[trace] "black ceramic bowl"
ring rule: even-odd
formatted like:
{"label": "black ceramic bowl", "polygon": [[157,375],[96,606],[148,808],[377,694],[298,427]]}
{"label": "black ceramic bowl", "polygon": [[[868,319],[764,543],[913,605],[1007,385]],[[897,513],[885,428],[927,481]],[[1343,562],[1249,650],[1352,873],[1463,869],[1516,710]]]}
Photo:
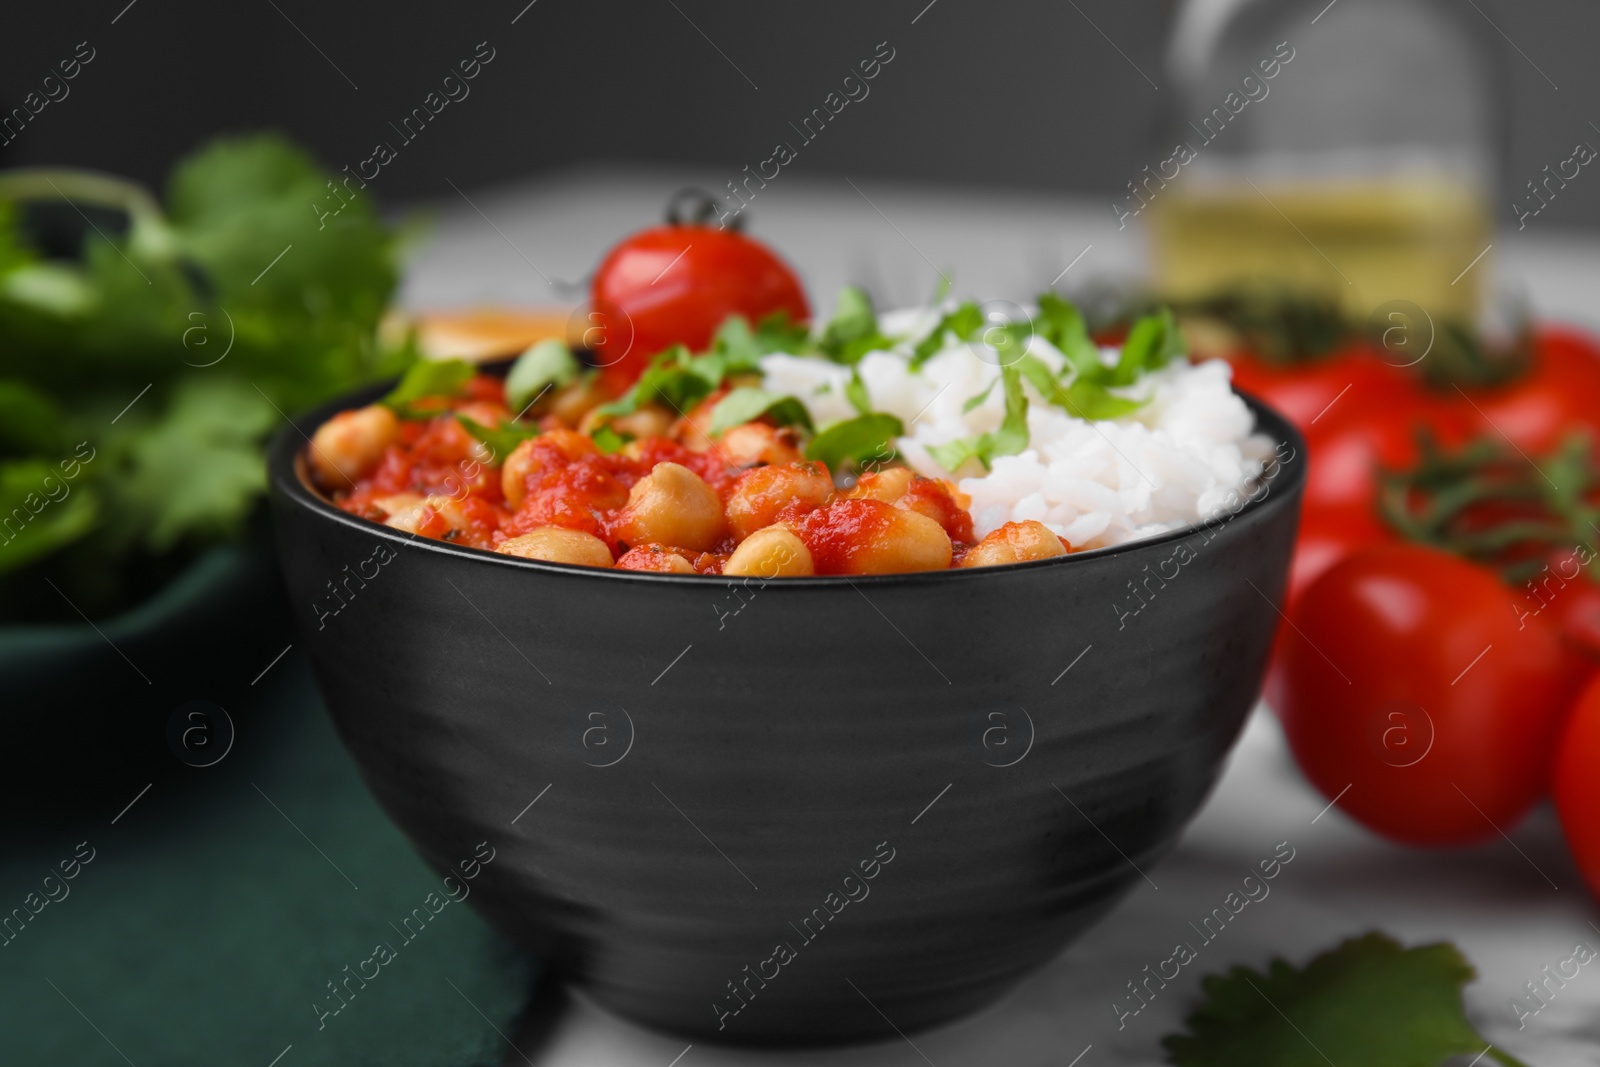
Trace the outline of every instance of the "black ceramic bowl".
{"label": "black ceramic bowl", "polygon": [[336,410],[372,400],[377,389],[314,413],[274,442],[269,471],[283,570],[312,664],[338,729],[386,811],[441,873],[492,848],[494,859],[457,886],[512,941],[553,961],[605,1006],[642,1023],[693,1037],[742,1043],[823,1043],[872,1039],[944,1023],[993,1001],[1110,909],[1169,850],[1212,787],[1257,695],[1285,587],[1304,475],[1304,442],[1282,418],[1252,402],[1261,429],[1279,441],[1282,461],[1256,499],[1214,523],[1115,548],[996,569],[744,584],[714,578],[595,570],[523,560],[411,537],[338,511],[307,484],[300,458],[308,431]]}

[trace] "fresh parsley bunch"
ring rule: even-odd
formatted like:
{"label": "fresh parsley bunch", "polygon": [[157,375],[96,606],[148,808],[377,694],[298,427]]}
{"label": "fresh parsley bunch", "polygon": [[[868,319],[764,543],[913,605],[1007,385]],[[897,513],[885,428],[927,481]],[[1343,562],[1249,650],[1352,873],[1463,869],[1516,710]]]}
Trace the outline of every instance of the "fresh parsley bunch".
{"label": "fresh parsley bunch", "polygon": [[410,342],[383,343],[378,328],[399,280],[399,232],[382,221],[370,199],[358,194],[339,214],[321,221],[311,205],[326,199],[331,176],[288,141],[269,135],[219,139],[178,163],[162,201],[121,179],[75,171],[0,172],[0,605],[0,617],[77,616],[40,578],[47,577],[91,616],[130,606],[177,570],[201,546],[238,534],[265,488],[262,445],[286,416],[363,382],[402,370],[414,355]]}

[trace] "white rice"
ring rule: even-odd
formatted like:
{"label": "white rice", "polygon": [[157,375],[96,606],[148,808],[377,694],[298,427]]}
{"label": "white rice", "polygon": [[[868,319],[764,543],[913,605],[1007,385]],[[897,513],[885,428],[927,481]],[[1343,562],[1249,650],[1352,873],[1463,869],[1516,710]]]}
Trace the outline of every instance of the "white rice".
{"label": "white rice", "polygon": [[[1114,545],[1194,524],[1222,512],[1230,495],[1261,474],[1274,443],[1253,431],[1254,416],[1230,388],[1231,368],[1220,359],[1194,364],[1178,360],[1117,394],[1150,401],[1126,418],[1089,422],[1045,401],[1027,382],[1029,447],[1018,455],[998,457],[987,472],[977,460],[968,460],[959,471],[947,471],[927,452],[928,447],[998,429],[1004,417],[1003,389],[997,384],[971,412],[961,410],[1000,376],[998,365],[980,358],[968,344],[955,342],[913,371],[904,352],[870,352],[856,366],[874,409],[898,415],[908,431],[896,444],[904,460],[923,475],[953,480],[970,498],[975,532],[980,537],[1010,521],[1039,520],[1079,550]],[[845,394],[850,369],[818,358],[774,354],[761,359],[766,389],[800,397],[819,427],[856,415]],[[922,309],[882,315],[881,330],[890,337],[922,337],[937,323],[938,311]],[[1062,354],[1042,338],[1033,337],[1027,351],[1056,370],[1064,364]],[[1114,361],[1117,350],[1106,349],[1102,356]]]}

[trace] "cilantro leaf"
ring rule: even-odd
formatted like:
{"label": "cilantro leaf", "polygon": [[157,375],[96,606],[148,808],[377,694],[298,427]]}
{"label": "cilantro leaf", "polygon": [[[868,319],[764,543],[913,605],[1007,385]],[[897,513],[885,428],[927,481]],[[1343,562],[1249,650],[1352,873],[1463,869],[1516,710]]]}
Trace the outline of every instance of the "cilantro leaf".
{"label": "cilantro leaf", "polygon": [[996,385],[1000,382],[1000,378],[996,377],[990,381],[983,391],[969,398],[964,403],[962,408],[963,414],[969,413],[986,401]]}
{"label": "cilantro leaf", "polygon": [[[1164,1039],[1170,1062],[1181,1067],[1321,1067],[1328,1062],[1366,1067],[1432,1067],[1455,1055],[1477,1055],[1489,1045],[1465,1018],[1461,988],[1474,977],[1474,970],[1451,943],[1439,943],[1407,949],[1383,934],[1375,932],[1349,940],[1298,969],[1281,960],[1272,961],[1266,975],[1241,966],[1203,980],[1206,1001],[1187,1018],[1188,1033]],[[1525,1067],[1510,1055],[1491,1047],[1487,1054],[1506,1067]]]}
{"label": "cilantro leaf", "polygon": [[466,416],[456,413],[454,417],[471,436],[488,446],[492,453],[490,463],[503,463],[506,457],[523,441],[539,436],[541,431],[536,427],[519,425],[506,422],[495,428],[487,427]]}
{"label": "cilantro leaf", "polygon": [[1090,338],[1084,319],[1076,307],[1048,290],[1038,298],[1038,314],[1035,321],[1037,333],[1063,353],[1069,367],[1079,376],[1093,375],[1103,369],[1098,348]]}
{"label": "cilantro leaf", "polygon": [[760,357],[775,352],[799,352],[810,342],[807,328],[793,324],[785,311],[765,316],[754,332],[742,316],[729,316],[716,331],[709,350],[696,356],[684,345],[674,345],[653,357],[643,374],[623,396],[597,409],[603,414],[618,415],[631,413],[648,403],[660,401],[682,414],[721,387],[729,376],[760,373]]}
{"label": "cilantro leaf", "polygon": [[926,446],[931,457],[948,471],[955,473],[970,458],[980,458],[982,437],[960,438],[947,443]]}
{"label": "cilantro leaf", "polygon": [[740,387],[731,391],[719,401],[713,409],[708,430],[710,437],[717,437],[733,427],[764,417],[770,418],[778,426],[799,425],[812,430],[812,419],[804,404],[795,397],[777,394],[756,387]]}
{"label": "cilantro leaf", "polygon": [[122,470],[113,478],[102,478],[100,484],[141,534],[145,549],[158,553],[171,549],[190,536],[213,537],[235,534],[242,526],[251,501],[265,488],[266,479],[258,443],[281,419],[273,407],[250,385],[226,378],[190,378],[174,389],[170,403],[154,425],[131,427],[129,437],[113,449],[122,456]]}
{"label": "cilantro leaf", "polygon": [[947,470],[954,473],[970,458],[977,458],[987,471],[996,457],[1018,454],[1026,449],[1030,438],[1026,420],[1028,401],[1022,389],[1022,371],[1017,364],[1001,367],[1000,377],[1005,395],[1005,415],[1000,428],[985,434],[928,447],[929,454]]}
{"label": "cilantro leaf", "polygon": [[835,313],[825,329],[819,344],[822,351],[837,362],[853,364],[874,347],[886,347],[888,343],[879,332],[876,314],[869,296],[862,289],[847,285],[840,293]]}
{"label": "cilantro leaf", "polygon": [[867,413],[828,426],[815,436],[806,448],[805,458],[822,462],[832,471],[861,466],[869,462],[886,463],[896,455],[893,441],[905,432],[899,417],[885,413]]}
{"label": "cilantro leaf", "polygon": [[847,342],[840,349],[836,357],[836,361],[852,367],[861,361],[870,352],[885,351],[893,347],[894,341],[879,332],[875,331],[870,334]]}
{"label": "cilantro leaf", "polygon": [[597,409],[602,414],[619,415],[632,413],[644,405],[659,400],[680,413],[684,413],[719,387],[729,370],[730,359],[727,353],[714,350],[696,357],[684,345],[675,345],[655,357],[631,389],[620,398]]}
{"label": "cilantro leaf", "polygon": [[872,408],[869,395],[865,385],[858,372],[853,367],[851,377],[844,390],[846,399],[859,414],[867,414],[871,412]]}
{"label": "cilantro leaf", "polygon": [[1063,408],[1076,417],[1092,421],[1120,418],[1139,409],[1143,403],[1114,395],[1104,386],[1085,376],[1080,376],[1064,387],[1046,365],[1033,356],[1025,356],[1017,362],[1019,373],[1040,392],[1046,401]]}
{"label": "cilantro leaf", "polygon": [[795,354],[805,350],[810,345],[810,330],[806,324],[794,322],[787,311],[780,309],[765,316],[758,322],[754,337],[758,350],[756,356],[779,352]]}
{"label": "cilantro leaf", "polygon": [[633,434],[620,432],[608,425],[601,425],[591,432],[590,436],[600,451],[604,454],[610,455],[619,451],[628,443],[636,439]]}
{"label": "cilantro leaf", "polygon": [[1117,420],[1144,407],[1144,402],[1118,396],[1102,385],[1091,381],[1078,380],[1066,387],[1066,401],[1062,406],[1078,417],[1090,421]]}
{"label": "cilantro leaf", "polygon": [[1128,385],[1136,381],[1145,373],[1165,366],[1185,352],[1183,337],[1170,310],[1163,307],[1158,313],[1142,317],[1135,322],[1124,342],[1117,364],[1103,384],[1112,385]]}
{"label": "cilantro leaf", "polygon": [[[100,504],[89,485],[71,483],[50,463],[35,459],[26,459],[13,462],[0,462],[0,513],[7,521],[0,539],[0,574],[20,568],[83,536],[95,525]],[[26,522],[19,525],[18,516],[28,516]]]}
{"label": "cilantro leaf", "polygon": [[806,326],[792,321],[787,311],[779,310],[764,316],[753,330],[744,316],[734,315],[724,320],[713,337],[709,352],[722,356],[731,373],[757,370],[760,356],[776,352],[797,353],[805,350],[810,344],[810,332]]}
{"label": "cilantro leaf", "polygon": [[506,376],[505,385],[507,403],[513,410],[522,411],[548,388],[564,386],[577,378],[581,367],[564,341],[552,338],[536,343],[521,354],[513,364]]}
{"label": "cilantro leaf", "polygon": [[943,316],[931,332],[914,347],[910,367],[916,370],[947,345],[947,335],[953,334],[957,340],[968,340],[983,327],[985,321],[981,310],[975,301],[967,301]]}
{"label": "cilantro leaf", "polygon": [[22,381],[0,380],[0,446],[12,446],[24,449],[44,451],[56,447],[60,441],[63,416],[61,411],[48,395]]}
{"label": "cilantro leaf", "polygon": [[415,363],[407,370],[395,387],[379,402],[403,417],[424,417],[411,410],[414,402],[425,398],[456,396],[475,373],[474,367],[463,359],[445,360],[422,360]]}
{"label": "cilantro leaf", "polygon": [[1038,298],[1039,311],[1035,321],[1038,334],[1062,352],[1066,365],[1063,373],[1070,376],[1066,385],[1034,356],[1023,356],[1018,365],[1024,377],[1050,402],[1085,420],[1119,419],[1141,408],[1145,402],[1118,396],[1109,389],[1134,384],[1145,374],[1162,367],[1184,354],[1183,338],[1168,308],[1138,320],[1130,332],[1114,366],[1106,366],[1088,333],[1081,313],[1071,304],[1048,291]]}

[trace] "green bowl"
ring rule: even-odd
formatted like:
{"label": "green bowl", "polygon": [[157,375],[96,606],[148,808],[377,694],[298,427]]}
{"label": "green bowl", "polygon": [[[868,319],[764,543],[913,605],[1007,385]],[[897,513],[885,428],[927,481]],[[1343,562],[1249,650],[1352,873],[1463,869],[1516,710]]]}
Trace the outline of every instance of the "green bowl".
{"label": "green bowl", "polygon": [[9,710],[0,749],[0,822],[37,821],[83,813],[114,802],[118,808],[146,785],[219,760],[256,709],[265,688],[254,682],[293,639],[269,535],[257,530],[239,541],[210,548],[156,595],[130,611],[93,623],[0,626],[0,677]]}

